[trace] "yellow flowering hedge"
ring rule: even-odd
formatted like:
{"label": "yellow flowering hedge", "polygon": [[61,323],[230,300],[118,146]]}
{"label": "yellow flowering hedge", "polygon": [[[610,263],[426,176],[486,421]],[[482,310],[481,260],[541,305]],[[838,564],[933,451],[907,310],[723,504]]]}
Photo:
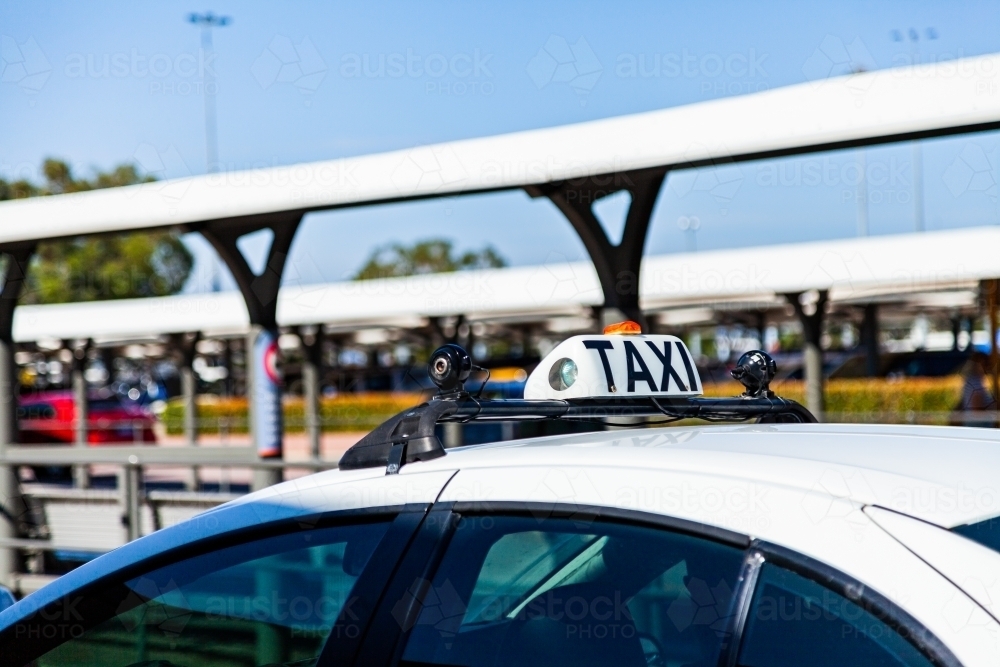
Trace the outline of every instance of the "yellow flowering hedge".
{"label": "yellow flowering hedge", "polygon": [[[366,431],[371,430],[390,417],[425,400],[425,395],[418,393],[346,393],[330,398],[322,398],[320,404],[320,416],[324,431]],[[244,397],[222,398],[211,396],[198,396],[199,433],[214,434],[224,430],[230,433],[246,433],[248,429],[247,416],[247,402]],[[284,400],[284,415],[286,432],[301,432],[305,430],[304,405],[301,398],[291,397]],[[183,405],[181,399],[172,399],[162,416],[168,434],[179,434],[183,432]]]}
{"label": "yellow flowering hedge", "polygon": [[[826,385],[826,421],[849,422],[946,424],[949,414],[959,400],[962,384],[960,376],[951,376],[943,378],[859,379],[844,379],[828,381]],[[321,418],[324,431],[368,431],[395,414],[426,399],[425,395],[417,393],[374,393],[346,394],[321,399]],[[199,399],[199,433],[215,434],[225,430],[231,433],[247,433],[247,410],[245,397],[221,398],[202,395]],[[303,400],[292,396],[283,402],[286,432],[303,432],[305,427]],[[162,417],[169,434],[181,434],[183,426],[183,407],[179,398],[170,401]],[[802,381],[783,381],[772,386],[782,396],[805,403],[804,385]],[[735,382],[705,384],[705,396],[728,396],[740,394],[742,387]]]}
{"label": "yellow flowering hedge", "polygon": [[[868,378],[831,380],[826,383],[825,392],[826,421],[850,422],[947,424],[949,414],[959,401],[963,379],[957,375],[938,378]],[[803,381],[775,382],[771,387],[782,396],[805,404],[805,390]],[[705,385],[705,395],[710,396],[736,395],[743,388],[735,382]]]}

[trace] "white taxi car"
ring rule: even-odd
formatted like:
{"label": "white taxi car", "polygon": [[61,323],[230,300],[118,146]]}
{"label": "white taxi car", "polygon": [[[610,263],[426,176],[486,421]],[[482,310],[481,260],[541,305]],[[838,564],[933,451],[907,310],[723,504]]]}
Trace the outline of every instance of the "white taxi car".
{"label": "white taxi car", "polygon": [[[738,406],[696,398],[701,387],[681,342],[662,336],[572,338],[552,351],[534,372],[524,401],[484,401],[463,391],[470,364],[458,348],[446,349],[430,361],[442,395],[387,422],[346,455],[341,469],[279,484],[128,544],[79,568],[0,613],[0,654],[4,666],[198,667],[210,665],[519,666],[691,666],[706,667],[1000,665],[1000,482],[1000,438],[991,430],[929,427],[822,425],[808,422],[802,409],[769,395],[766,354],[741,365],[749,393]],[[749,417],[751,409],[755,405],[760,423],[697,427],[638,428],[538,438],[445,450],[436,447],[432,426],[445,419],[606,417],[666,416]],[[557,397],[579,382],[587,387],[572,400]]]}

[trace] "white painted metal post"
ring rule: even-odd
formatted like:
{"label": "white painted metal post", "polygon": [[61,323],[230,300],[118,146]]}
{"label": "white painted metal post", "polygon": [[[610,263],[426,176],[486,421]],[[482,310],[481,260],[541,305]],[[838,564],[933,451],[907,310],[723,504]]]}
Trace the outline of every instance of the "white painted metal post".
{"label": "white painted metal post", "polygon": [[321,328],[317,327],[313,330],[299,330],[303,358],[302,365],[302,376],[305,426],[309,441],[311,458],[319,460],[321,453],[322,426],[321,419],[320,397],[323,333]]}
{"label": "white painted metal post", "polygon": [[812,293],[793,293],[784,295],[793,307],[802,325],[804,342],[803,351],[803,365],[806,399],[806,406],[820,422],[824,421],[824,391],[823,358],[821,346],[822,331],[828,296],[827,291],[819,291]]}
{"label": "white painted metal post", "polygon": [[186,445],[191,446],[196,445],[198,438],[198,425],[196,379],[194,369],[188,364],[184,364],[181,370],[181,386],[184,409],[184,417],[183,428]]}
{"label": "white painted metal post", "polygon": [[[16,366],[14,362],[12,341],[0,339],[0,456],[4,453],[8,445],[17,441],[17,397]],[[4,510],[0,520],[0,538],[17,538],[19,531],[17,520],[24,508],[16,466],[1,465],[0,470],[0,504]],[[7,547],[0,547],[0,584],[13,588],[18,568],[18,555],[15,549]]]}
{"label": "white painted metal post", "polygon": [[[84,344],[75,346],[73,350],[72,384],[74,403],[74,443],[77,448],[84,448],[88,446],[88,400],[85,373],[90,340]],[[73,470],[74,483],[77,488],[87,488],[89,484],[89,468],[85,465],[76,465]]]}
{"label": "white painted metal post", "polygon": [[817,342],[806,341],[804,345],[804,376],[806,392],[806,403],[807,407],[819,421],[823,421],[824,401],[823,361],[821,348]]}
{"label": "white painted metal post", "polygon": [[[7,261],[3,284],[0,294],[0,457],[5,454],[8,446],[18,442],[18,377],[14,354],[14,344],[12,334],[14,312],[26,278],[27,268],[34,251],[34,244],[11,249],[5,252]],[[0,505],[4,511],[0,515],[0,538],[16,538],[21,536],[22,524],[27,516],[27,507],[22,497],[17,465],[4,465],[0,460]],[[16,588],[19,559],[17,551],[9,547],[0,547],[0,584]]]}
{"label": "white painted metal post", "polygon": [[[198,422],[196,380],[194,370],[188,362],[181,367],[181,382],[184,410],[184,416],[183,429],[186,446],[196,446],[198,438]],[[195,466],[188,471],[185,477],[184,484],[187,489],[196,491],[200,488],[199,475],[199,469]]]}
{"label": "white painted metal post", "polygon": [[[186,446],[193,446],[197,444],[199,421],[197,402],[197,378],[193,368],[197,342],[200,340],[200,333],[171,334],[172,342],[179,357],[179,371],[181,387],[181,398],[183,409],[182,429]],[[186,488],[190,490],[195,490],[199,489],[198,468],[193,466],[186,474],[184,483]]]}
{"label": "white painted metal post", "polygon": [[309,361],[303,361],[302,377],[304,392],[304,410],[305,424],[309,441],[311,458],[318,460],[321,454],[321,431],[319,397],[319,370],[315,364]]}

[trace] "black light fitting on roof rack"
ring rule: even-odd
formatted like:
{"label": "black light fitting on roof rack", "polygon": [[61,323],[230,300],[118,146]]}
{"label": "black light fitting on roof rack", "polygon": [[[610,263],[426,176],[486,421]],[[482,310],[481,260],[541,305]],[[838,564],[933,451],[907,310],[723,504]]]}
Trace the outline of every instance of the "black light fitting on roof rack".
{"label": "black light fitting on roof rack", "polygon": [[494,421],[557,419],[596,420],[642,417],[666,417],[671,421],[681,419],[701,419],[709,421],[741,421],[752,419],[768,423],[816,423],[816,418],[806,408],[794,401],[778,397],[768,388],[776,369],[774,360],[763,351],[751,351],[741,357],[731,374],[747,388],[741,396],[720,398],[639,396],[633,397],[531,400],[523,399],[479,400],[464,390],[464,383],[471,370],[471,362],[463,349],[456,345],[447,345],[435,351],[430,358],[430,374],[440,391],[429,401],[396,415],[379,426],[348,450],[341,459],[339,467],[344,470],[386,466],[386,474],[396,474],[401,466],[416,461],[430,460],[444,455],[445,451],[435,433],[436,424],[446,422]]}

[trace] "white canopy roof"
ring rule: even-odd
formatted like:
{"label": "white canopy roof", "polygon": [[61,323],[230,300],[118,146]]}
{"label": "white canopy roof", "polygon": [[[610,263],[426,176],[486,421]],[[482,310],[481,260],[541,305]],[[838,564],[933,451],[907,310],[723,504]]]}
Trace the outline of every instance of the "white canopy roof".
{"label": "white canopy roof", "polygon": [[[981,228],[646,257],[640,279],[641,304],[647,310],[775,301],[782,293],[818,289],[829,290],[833,302],[878,300],[888,295],[912,294],[927,307],[948,305],[935,300],[935,293],[974,289],[980,279],[1000,278],[1000,227]],[[278,322],[284,326],[320,324],[347,329],[421,326],[430,316],[462,315],[472,320],[534,320],[587,314],[588,309],[603,302],[595,270],[589,262],[580,262],[355,282],[284,286],[279,293]],[[208,335],[230,335],[248,331],[249,319],[240,293],[228,292],[128,300],[20,307],[15,310],[14,339],[21,342],[56,338],[67,339],[123,340],[152,337],[163,333],[200,331]]]}
{"label": "white canopy roof", "polygon": [[190,223],[275,212],[307,210],[466,192],[513,188],[597,174],[662,166],[679,166],[794,153],[899,138],[995,127],[1000,121],[1000,95],[992,94],[1000,82],[1000,55],[996,54],[941,63],[868,72],[657,111],[546,129],[448,143],[374,155],[298,165],[219,174],[82,193],[0,203],[0,243]]}

